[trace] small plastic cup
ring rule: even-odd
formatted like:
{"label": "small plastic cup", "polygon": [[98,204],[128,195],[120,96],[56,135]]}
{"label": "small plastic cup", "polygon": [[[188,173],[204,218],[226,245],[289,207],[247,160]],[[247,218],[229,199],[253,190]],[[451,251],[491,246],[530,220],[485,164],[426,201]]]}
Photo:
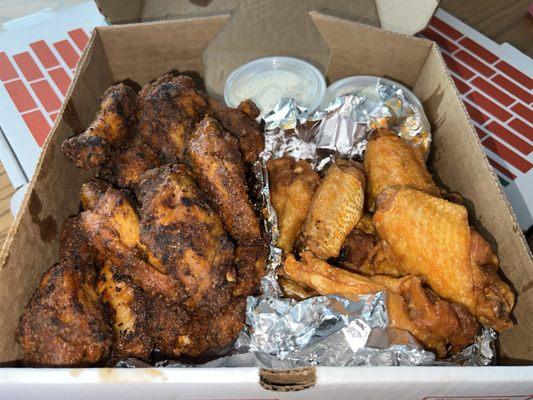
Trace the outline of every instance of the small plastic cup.
{"label": "small plastic cup", "polygon": [[272,110],[280,98],[294,98],[298,105],[308,108],[312,112],[322,103],[326,89],[325,79],[320,71],[308,62],[292,57],[280,57],[276,56],[257,59],[241,66],[230,74],[225,84],[224,97],[226,104],[231,107],[237,107],[242,100],[251,99],[259,108],[262,114],[266,114]]}

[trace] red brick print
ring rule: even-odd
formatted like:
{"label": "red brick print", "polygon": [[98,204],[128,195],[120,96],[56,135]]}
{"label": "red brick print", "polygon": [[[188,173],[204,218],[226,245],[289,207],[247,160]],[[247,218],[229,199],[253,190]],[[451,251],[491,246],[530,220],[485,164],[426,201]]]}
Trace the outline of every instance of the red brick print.
{"label": "red brick print", "polygon": [[507,106],[511,105],[515,100],[499,89],[494,86],[484,79],[480,77],[478,77],[471,81],[475,85],[483,92],[499,102],[504,105]]}
{"label": "red brick print", "polygon": [[530,140],[533,141],[533,127],[530,125],[528,125],[516,117],[507,124],[516,131]]}
{"label": "red brick print", "polygon": [[513,173],[503,166],[496,161],[489,157],[487,157],[489,162],[494,168],[498,170],[502,173],[508,178],[512,180],[516,179],[516,175],[513,174]]}
{"label": "red brick print", "polygon": [[527,173],[531,169],[533,165],[500,142],[489,136],[485,139],[483,141],[484,146],[514,166],[522,172]]}
{"label": "red brick print", "polygon": [[487,125],[487,129],[525,155],[529,155],[533,147],[525,141],[496,122],[492,121]]}
{"label": "red brick print", "polygon": [[480,45],[469,38],[465,37],[459,41],[459,44],[468,49],[476,55],[491,64],[495,63],[499,58],[489,51]]}
{"label": "red brick print", "polygon": [[43,78],[43,74],[33,59],[29,52],[24,52],[13,56],[15,61],[21,70],[23,74],[28,81],[31,81]]}
{"label": "red brick print", "polygon": [[474,91],[466,97],[471,100],[477,105],[482,108],[490,114],[496,117],[502,121],[508,120],[511,116],[511,114],[501,107],[477,91]]}
{"label": "red brick print", "polygon": [[50,126],[43,115],[40,110],[37,110],[21,115],[33,136],[39,146],[42,146],[50,129]]}
{"label": "red brick print", "polygon": [[47,112],[55,111],[61,107],[61,102],[49,83],[45,80],[35,82],[30,84],[41,103]]}
{"label": "red brick print", "polygon": [[54,43],[54,46],[61,56],[69,68],[75,68],[76,65],[79,58],[79,56],[72,46],[67,40],[65,40]]}
{"label": "red brick print", "polygon": [[434,16],[430,21],[430,25],[438,30],[443,33],[450,38],[454,40],[456,40],[462,37],[462,34],[438,18]]}
{"label": "red brick print", "polygon": [[473,77],[474,73],[468,68],[448,55],[444,53],[443,52],[443,57],[448,68],[454,72],[465,80],[467,80]]}
{"label": "red brick print", "polygon": [[487,133],[482,129],[476,126],[474,126],[474,127],[479,138],[481,139],[487,135]]}
{"label": "red brick print", "polygon": [[533,95],[520,87],[508,79],[503,76],[499,74],[492,78],[493,83],[494,82],[509,92],[516,96],[522,100],[527,104],[533,103]]}
{"label": "red brick print", "polygon": [[479,60],[465,51],[461,50],[454,55],[461,60],[467,65],[485,76],[489,77],[493,75],[495,71]]}
{"label": "red brick print", "polygon": [[5,52],[0,52],[0,80],[5,81],[13,79],[19,76],[17,73]]}
{"label": "red brick print", "polygon": [[529,77],[507,63],[503,61],[501,61],[496,64],[497,68],[508,75],[510,77],[524,86],[529,90],[533,89],[533,79],[529,78]]}
{"label": "red brick print", "polygon": [[464,102],[466,108],[471,119],[472,119],[480,124],[482,124],[490,119],[486,115],[470,104],[466,102]]}
{"label": "red brick print", "polygon": [[59,65],[59,62],[49,47],[44,40],[41,40],[30,44],[30,46],[37,56],[37,57],[41,63],[46,69],[54,67]]}
{"label": "red brick print", "polygon": [[87,44],[89,39],[86,33],[81,28],[79,29],[73,30],[68,32],[69,35],[76,45],[80,51],[84,50]]}
{"label": "red brick print", "polygon": [[71,82],[71,80],[69,76],[62,67],[56,69],[50,70],[48,72],[55,84],[64,96],[65,95],[66,95],[69,86]]}
{"label": "red brick print", "polygon": [[52,113],[51,115],[50,113],[50,119],[51,117],[52,121],[55,121],[59,113]]}
{"label": "red brick print", "polygon": [[454,44],[443,36],[428,27],[422,32],[421,33],[427,38],[435,42],[443,49],[450,53],[450,54],[459,49],[459,47]]}
{"label": "red brick print", "polygon": [[30,93],[27,89],[24,84],[21,80],[17,80],[3,84],[16,107],[19,112],[24,112],[36,108],[37,106]]}
{"label": "red brick print", "polygon": [[533,111],[531,108],[524,105],[520,103],[515,104],[511,109],[522,117],[531,124],[533,124]]}
{"label": "red brick print", "polygon": [[463,94],[467,93],[470,89],[470,87],[454,75],[451,75],[457,88],[461,94]]}

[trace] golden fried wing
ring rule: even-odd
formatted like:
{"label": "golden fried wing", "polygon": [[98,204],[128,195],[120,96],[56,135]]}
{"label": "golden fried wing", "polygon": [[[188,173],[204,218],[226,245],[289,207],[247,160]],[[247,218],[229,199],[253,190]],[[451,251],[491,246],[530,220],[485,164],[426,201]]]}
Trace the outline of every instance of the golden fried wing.
{"label": "golden fried wing", "polygon": [[270,192],[272,204],[276,212],[279,231],[279,237],[277,242],[277,246],[282,249],[285,255],[290,253],[304,223],[311,203],[312,198],[320,181],[320,176],[313,170],[311,165],[306,160],[301,160],[297,162],[291,157],[284,157],[274,160],[269,160],[267,163],[270,181]]}
{"label": "golden fried wing", "polygon": [[379,193],[385,189],[397,186],[405,186],[414,188],[439,197],[439,191],[427,169],[421,154],[419,150],[409,145],[402,139],[393,134],[381,136],[368,141],[365,154],[364,164],[367,181],[367,188],[366,192],[367,196],[366,202],[367,206],[370,210],[374,210],[374,203]]}
{"label": "golden fried wing", "polygon": [[248,243],[261,241],[261,235],[258,218],[256,216],[249,197],[241,157],[236,139],[228,133],[224,131],[214,119],[206,117],[198,124],[189,144],[189,153],[194,174],[201,188],[207,193],[215,207],[220,213],[223,221],[230,235],[239,242]]}
{"label": "golden fried wing", "polygon": [[340,160],[331,166],[320,183],[312,199],[308,214],[302,230],[301,241],[305,250],[310,250],[318,257],[326,260],[338,256],[346,237],[354,228],[363,214],[365,182],[364,174],[360,169],[358,163],[351,161]]}
{"label": "golden fried wing", "polygon": [[90,169],[103,165],[108,161],[111,151],[125,142],[134,134],[134,128],[136,121],[136,114],[138,110],[138,97],[134,90],[121,83],[107,89],[102,98],[100,109],[90,127],[83,133],[65,140],[62,145],[62,152],[79,168]]}
{"label": "golden fried wing", "polygon": [[400,267],[402,273],[416,275],[425,280],[437,294],[446,299],[464,305],[480,322],[500,331],[513,325],[508,316],[514,304],[514,296],[509,287],[498,276],[496,271],[498,262],[487,243],[469,227],[467,211],[464,207],[410,188],[385,190],[378,198],[376,212],[373,219],[379,237],[386,241],[396,259],[401,260]]}
{"label": "golden fried wing", "polygon": [[448,353],[448,346],[453,354],[472,342],[478,328],[476,321],[462,306],[450,303],[441,299],[429,290],[423,287],[419,278],[408,276],[398,279],[385,276],[376,276],[369,278],[333,267],[326,262],[317,258],[311,252],[304,252],[302,256],[302,262],[296,261],[293,255],[289,255],[284,263],[283,273],[298,284],[315,291],[322,295],[336,294],[354,300],[358,300],[360,295],[376,293],[381,291],[386,293],[387,310],[391,326],[408,331],[429,349],[435,351],[439,357],[445,357]]}

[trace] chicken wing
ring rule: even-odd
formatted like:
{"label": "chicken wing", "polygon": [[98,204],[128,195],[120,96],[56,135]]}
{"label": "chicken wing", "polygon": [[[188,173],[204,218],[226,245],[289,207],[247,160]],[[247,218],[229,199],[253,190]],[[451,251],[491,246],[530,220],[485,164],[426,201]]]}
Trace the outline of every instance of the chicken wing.
{"label": "chicken wing", "polygon": [[333,267],[326,262],[317,258],[309,252],[304,252],[302,256],[302,262],[296,261],[293,255],[289,255],[285,262],[283,272],[286,276],[306,288],[310,288],[322,295],[336,294],[354,300],[358,300],[360,295],[381,292],[386,292],[387,310],[391,326],[408,331],[422,343],[427,348],[436,352],[439,357],[445,357],[448,353],[448,347],[454,354],[472,342],[478,328],[476,321],[462,306],[450,303],[441,299],[428,289],[423,287],[420,280],[413,276],[408,276],[398,279],[385,276],[376,276],[368,278]]}
{"label": "chicken wing", "polygon": [[283,250],[284,256],[290,253],[304,223],[311,203],[312,198],[320,181],[320,176],[313,170],[311,165],[307,161],[303,160],[297,162],[291,157],[284,157],[274,160],[269,160],[267,163],[270,181],[270,192],[272,204],[276,212],[279,232],[279,237],[276,245]]}
{"label": "chicken wing", "polygon": [[247,192],[247,187],[241,158],[236,139],[228,133],[224,131],[214,119],[206,117],[198,125],[189,143],[189,153],[194,174],[200,186],[210,197],[214,205],[219,212],[226,227],[231,236],[239,242],[248,243],[261,241],[261,235],[259,222],[253,208]]}
{"label": "chicken wing", "polygon": [[367,145],[364,160],[364,164],[367,180],[366,203],[369,210],[373,211],[376,198],[381,191],[388,188],[396,186],[404,186],[411,187],[436,196],[440,196],[440,191],[433,181],[426,167],[421,154],[419,150],[411,146],[405,141],[393,134],[385,134],[370,140]]}
{"label": "chicken wing", "polygon": [[254,119],[259,115],[259,111],[255,105],[251,100],[247,100],[241,103],[237,109],[233,108],[227,107],[218,101],[210,98],[208,102],[208,113],[219,121],[223,128],[237,138],[244,162],[249,165],[253,164],[259,157],[264,148],[264,136],[260,125]]}
{"label": "chicken wing", "polygon": [[62,152],[79,168],[90,169],[101,166],[108,161],[111,151],[125,142],[134,134],[134,127],[136,123],[136,114],[138,110],[138,97],[134,90],[122,83],[108,88],[103,96],[100,108],[95,119],[85,132],[64,141],[62,145]]}
{"label": "chicken wing", "polygon": [[358,162],[341,160],[331,166],[320,183],[312,199],[308,214],[302,230],[301,240],[303,249],[312,251],[318,257],[326,260],[332,257],[337,257],[347,236],[354,228],[363,214],[365,182],[364,173],[360,170]]}
{"label": "chicken wing", "polygon": [[206,303],[212,305],[225,301],[228,294],[222,290],[235,275],[233,267],[233,246],[227,235],[221,220],[203,198],[193,179],[184,166],[174,165],[167,165],[147,172],[141,185],[140,201],[142,205],[141,212],[140,238],[158,261],[165,267],[169,274],[181,282],[188,296],[188,306],[193,307]]}
{"label": "chicken wing", "polygon": [[195,125],[204,113],[207,106],[207,101],[204,95],[196,90],[193,80],[186,76],[180,75],[176,77],[163,77],[154,84],[144,88],[141,94],[143,107],[140,113],[139,130],[143,139],[164,162],[179,162],[184,161],[189,137]]}
{"label": "chicken wing", "polygon": [[386,190],[380,194],[376,203],[377,209],[373,219],[379,237],[386,241],[396,259],[402,261],[399,265],[402,273],[420,276],[439,296],[463,305],[482,323],[500,331],[510,327],[512,323],[509,314],[514,304],[514,296],[509,286],[502,281],[497,274],[498,261],[487,243],[474,231],[469,227],[467,211],[464,207],[410,188],[396,188]]}

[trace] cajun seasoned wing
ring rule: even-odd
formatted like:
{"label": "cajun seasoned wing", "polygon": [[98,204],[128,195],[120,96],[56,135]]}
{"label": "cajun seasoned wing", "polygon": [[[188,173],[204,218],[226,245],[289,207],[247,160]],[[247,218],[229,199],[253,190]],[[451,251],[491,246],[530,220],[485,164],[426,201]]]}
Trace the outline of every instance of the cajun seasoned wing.
{"label": "cajun seasoned wing", "polygon": [[186,76],[181,75],[176,77],[163,77],[155,83],[145,87],[141,93],[143,109],[140,113],[139,130],[144,142],[148,144],[159,157],[166,162],[180,162],[184,160],[189,137],[195,125],[204,113],[207,106],[205,96],[196,90],[193,80]]}
{"label": "cajun seasoned wing", "polygon": [[223,221],[230,235],[239,242],[248,243],[261,241],[261,235],[258,218],[255,214],[248,195],[242,162],[236,139],[222,129],[218,123],[213,118],[205,117],[198,125],[189,143],[189,154],[194,174],[200,186],[210,197],[212,202],[221,215]]}
{"label": "cajun seasoned wing", "polygon": [[272,204],[276,212],[279,232],[279,237],[277,242],[277,246],[282,249],[285,255],[290,253],[304,223],[311,203],[312,198],[320,181],[320,176],[313,170],[311,165],[306,160],[301,160],[297,162],[291,157],[284,157],[274,160],[268,160],[267,165],[270,182],[270,192]]}
{"label": "cajun seasoned wing", "polygon": [[183,165],[167,165],[147,172],[141,185],[140,201],[142,205],[141,212],[140,238],[158,261],[163,265],[170,275],[181,282],[188,296],[187,304],[192,308],[207,302],[212,307],[218,302],[224,301],[226,295],[223,289],[235,274],[232,263],[233,259],[233,246],[218,215],[213,211],[200,192],[192,177]]}
{"label": "cajun seasoned wing", "polygon": [[325,260],[338,255],[347,235],[353,230],[363,214],[363,210],[365,183],[364,175],[355,161],[340,160],[336,163],[331,165],[318,187],[312,199],[308,214],[302,230],[301,240],[303,249],[312,251],[316,256]]}
{"label": "cajun seasoned wing", "polygon": [[101,166],[107,162],[113,149],[123,144],[133,135],[136,122],[136,114],[138,110],[138,97],[134,90],[121,83],[107,89],[102,98],[100,109],[95,119],[85,132],[64,141],[62,145],[62,151],[77,167],[89,169]]}
{"label": "cajun seasoned wing", "polygon": [[410,188],[387,189],[380,195],[376,203],[377,209],[373,219],[379,237],[387,243],[394,257],[402,262],[398,264],[402,273],[420,276],[439,296],[463,305],[482,323],[500,331],[510,327],[512,323],[509,314],[514,304],[514,296],[509,286],[500,279],[497,273],[498,260],[482,237],[469,227],[467,211],[464,207]]}
{"label": "cajun seasoned wing", "polygon": [[419,150],[411,146],[405,141],[393,134],[375,137],[368,142],[365,153],[364,164],[367,181],[367,206],[370,210],[374,210],[374,202],[379,193],[385,189],[397,186],[404,186],[411,187],[438,197],[440,192],[427,169],[425,163]]}
{"label": "cajun seasoned wing", "polygon": [[241,103],[237,109],[233,108],[227,107],[220,102],[210,98],[208,102],[208,114],[217,119],[225,130],[229,132],[237,138],[244,162],[250,165],[256,161],[264,148],[264,136],[260,125],[254,119],[259,115],[259,111],[255,105],[251,100],[247,100]]}
{"label": "cajun seasoned wing", "polygon": [[260,280],[265,275],[265,266],[268,253],[268,246],[264,241],[253,243],[241,243],[236,246],[234,261],[236,269],[236,284],[232,292],[233,296],[245,296],[257,294]]}
{"label": "cajun seasoned wing", "polygon": [[316,291],[321,295],[337,294],[349,299],[358,300],[359,295],[375,293],[382,291],[386,293],[387,310],[391,326],[409,331],[429,349],[435,351],[439,357],[445,357],[448,353],[448,346],[453,354],[459,351],[472,342],[478,328],[476,321],[462,306],[450,303],[441,299],[432,292],[422,286],[420,279],[413,276],[408,276],[398,279],[385,276],[376,276],[369,278],[333,267],[326,262],[317,258],[311,252],[304,252],[302,256],[302,262],[296,261],[293,255],[289,255],[285,261],[283,274],[302,286]]}
{"label": "cajun seasoned wing", "polygon": [[112,333],[95,289],[96,268],[97,264],[94,251],[88,244],[84,233],[81,229],[78,218],[70,218],[64,223],[61,234],[60,262],[54,265],[44,274],[38,287],[28,304],[20,320],[17,334],[17,338],[24,352],[24,360],[31,365],[56,366],[85,366],[103,361],[109,356],[112,340]]}

